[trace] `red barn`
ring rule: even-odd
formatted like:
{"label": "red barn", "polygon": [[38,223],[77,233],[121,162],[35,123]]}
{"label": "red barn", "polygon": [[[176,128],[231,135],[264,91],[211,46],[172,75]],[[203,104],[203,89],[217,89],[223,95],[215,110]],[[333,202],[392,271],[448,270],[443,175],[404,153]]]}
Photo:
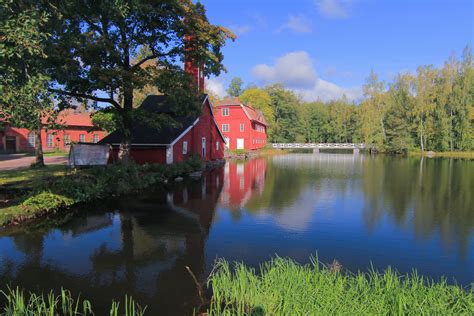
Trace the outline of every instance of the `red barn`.
{"label": "red barn", "polygon": [[267,124],[262,112],[255,109],[249,104],[248,105],[242,104],[238,98],[234,99],[220,101],[216,108],[216,120],[226,140],[226,147],[232,150],[238,149],[253,150],[261,148],[265,146],[267,142]]}
{"label": "red barn", "polygon": [[[49,129],[43,128],[41,132],[42,147],[44,151],[56,151],[54,150],[66,151],[69,149],[69,145],[74,142],[90,142],[97,143],[105,136],[105,132],[94,127],[91,120],[90,113],[75,113],[74,110],[64,110],[58,115],[57,122],[63,127],[60,129]],[[14,153],[19,152],[35,152],[35,134],[30,130],[23,128],[17,128],[12,126],[6,122],[0,122],[4,127],[0,126],[0,152]]]}
{"label": "red barn", "polygon": [[[131,131],[131,159],[140,164],[147,163],[154,163],[169,164],[183,161],[192,155],[198,155],[205,161],[218,160],[224,158],[224,139],[215,120],[211,103],[207,95],[202,95],[202,110],[200,115],[192,116],[178,116],[174,113],[172,101],[166,95],[150,95],[143,102],[140,109],[147,112],[161,114],[167,114],[173,117],[177,124],[169,124],[160,128],[150,126],[143,122],[138,121],[133,123]],[[117,159],[119,147],[123,137],[123,133],[118,130],[103,139],[100,143],[108,144],[112,145],[114,158]]]}

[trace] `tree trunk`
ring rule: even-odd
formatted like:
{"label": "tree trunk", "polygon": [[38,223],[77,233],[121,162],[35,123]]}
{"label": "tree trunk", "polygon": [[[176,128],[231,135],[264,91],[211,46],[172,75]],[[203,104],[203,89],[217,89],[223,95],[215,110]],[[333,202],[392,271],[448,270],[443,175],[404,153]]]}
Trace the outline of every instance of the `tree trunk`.
{"label": "tree trunk", "polygon": [[38,120],[37,127],[35,133],[35,162],[34,166],[37,167],[43,167],[45,166],[42,146],[42,141],[41,136],[42,126],[41,117],[39,117]]}
{"label": "tree trunk", "polygon": [[424,149],[424,136],[423,125],[423,121],[421,118],[420,123],[420,144],[421,150],[423,153]]}
{"label": "tree trunk", "polygon": [[131,133],[132,125],[133,117],[132,119],[133,103],[133,88],[128,84],[124,86],[123,103],[124,107],[121,113],[122,118],[123,122],[123,137],[118,154],[119,162],[124,165],[128,164],[130,159],[131,141],[132,137]]}
{"label": "tree trunk", "polygon": [[454,148],[453,143],[453,112],[451,109],[450,114],[450,149],[451,151],[455,150],[452,148]]}

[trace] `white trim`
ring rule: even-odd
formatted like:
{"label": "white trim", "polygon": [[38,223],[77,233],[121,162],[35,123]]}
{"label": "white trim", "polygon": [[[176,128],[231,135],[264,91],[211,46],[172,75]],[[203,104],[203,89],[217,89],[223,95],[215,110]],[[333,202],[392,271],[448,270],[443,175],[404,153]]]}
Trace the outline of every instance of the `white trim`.
{"label": "white trim", "polygon": [[225,142],[225,137],[222,133],[219,127],[219,125],[216,120],[215,117],[211,100],[210,101],[209,95],[206,95],[206,97],[204,101],[204,103],[207,99],[208,103],[215,126],[217,129],[222,140]]}
{"label": "white trim", "polygon": [[199,118],[197,118],[194,123],[185,130],[175,139],[173,141],[170,145],[172,146],[183,137],[199,122]]}
{"label": "white trim", "polygon": [[167,145],[166,152],[166,163],[168,164],[172,164],[173,162],[173,145],[169,145],[168,147]]}

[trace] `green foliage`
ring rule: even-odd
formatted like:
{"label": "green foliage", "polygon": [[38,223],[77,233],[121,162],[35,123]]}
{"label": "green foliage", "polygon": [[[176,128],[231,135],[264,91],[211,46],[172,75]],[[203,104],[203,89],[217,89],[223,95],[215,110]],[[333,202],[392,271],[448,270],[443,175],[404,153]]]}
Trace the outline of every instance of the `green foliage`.
{"label": "green foliage", "polygon": [[252,87],[244,90],[242,94],[240,95],[240,99],[243,103],[247,104],[251,104],[254,108],[262,112],[266,121],[268,125],[267,131],[269,132],[269,137],[272,138],[271,134],[275,121],[274,113],[273,109],[271,105],[271,98],[267,91],[256,87]]}
{"label": "green foliage", "polygon": [[116,113],[112,111],[105,111],[104,110],[93,113],[91,119],[94,126],[107,132],[107,133],[111,133],[118,129],[119,119]]}
{"label": "green foliage", "polygon": [[455,285],[449,285],[443,280],[436,282],[421,277],[415,271],[410,275],[401,275],[390,268],[382,273],[374,272],[353,274],[340,272],[337,264],[325,267],[312,257],[312,265],[300,265],[289,259],[277,258],[261,265],[259,273],[241,263],[236,263],[233,270],[225,260],[218,261],[208,283],[213,292],[209,315],[265,315],[360,314],[408,314],[445,315],[460,314],[471,315],[474,311],[474,289],[464,289]]}
{"label": "green foliage", "polygon": [[239,77],[234,77],[231,81],[231,82],[228,89],[227,90],[228,95],[233,97],[237,97],[241,95],[242,91],[242,87],[243,83],[242,79]]}
{"label": "green foliage", "polygon": [[32,213],[40,211],[48,211],[53,210],[72,205],[74,202],[74,200],[65,196],[52,193],[47,191],[44,191],[37,194],[31,196],[25,200],[22,204],[28,211]]}
{"label": "green foliage", "polygon": [[[44,316],[67,315],[71,316],[80,315],[94,315],[91,301],[81,298],[80,295],[76,298],[73,297],[71,292],[62,288],[60,294],[56,295],[52,289],[47,295],[32,293],[26,294],[18,286],[14,289],[8,287],[6,291],[0,291],[5,300],[5,304],[2,308],[2,315],[9,316],[23,315],[28,316]],[[110,313],[111,316],[125,315],[126,316],[139,316],[144,315],[146,308],[142,307],[133,300],[133,298],[125,295],[125,303],[121,309],[120,303],[114,300],[111,304]]]}

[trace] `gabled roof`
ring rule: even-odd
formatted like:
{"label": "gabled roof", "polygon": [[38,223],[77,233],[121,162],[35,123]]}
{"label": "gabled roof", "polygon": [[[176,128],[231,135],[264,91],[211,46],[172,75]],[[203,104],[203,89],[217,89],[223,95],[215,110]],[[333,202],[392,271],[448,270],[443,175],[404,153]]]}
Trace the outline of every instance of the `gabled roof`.
{"label": "gabled roof", "polygon": [[218,107],[223,106],[240,106],[248,118],[249,120],[257,122],[266,126],[268,126],[268,124],[265,119],[263,114],[264,113],[259,110],[254,109],[251,104],[243,104],[240,100],[239,98],[233,98],[229,99],[226,99],[219,101],[217,105]]}
{"label": "gabled roof", "polygon": [[[142,110],[157,114],[166,114],[171,115],[177,124],[171,124],[165,125],[160,128],[152,127],[139,121],[133,122],[131,132],[132,136],[131,143],[135,146],[164,146],[172,144],[180,138],[193,126],[199,121],[199,114],[188,116],[182,116],[174,115],[176,109],[171,102],[173,102],[165,95],[149,95],[143,102],[140,107]],[[121,143],[124,135],[122,131],[115,131],[100,141],[99,143],[116,145]],[[207,95],[202,95],[202,103],[209,103]]]}

